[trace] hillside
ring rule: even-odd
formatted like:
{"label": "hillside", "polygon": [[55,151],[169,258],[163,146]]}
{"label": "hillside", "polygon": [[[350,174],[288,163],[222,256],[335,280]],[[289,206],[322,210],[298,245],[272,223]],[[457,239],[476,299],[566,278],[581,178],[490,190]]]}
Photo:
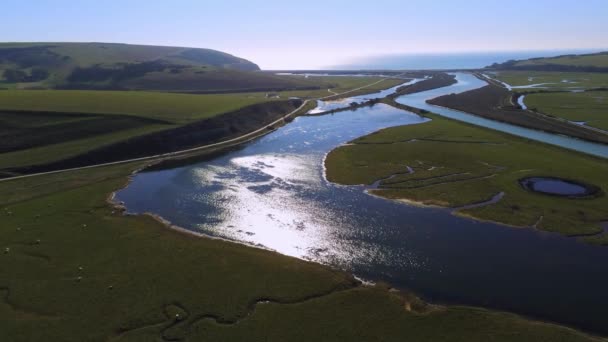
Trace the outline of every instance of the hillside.
{"label": "hillside", "polygon": [[608,52],[578,55],[566,55],[544,58],[536,58],[524,60],[513,60],[502,63],[496,63],[486,68],[501,70],[519,70],[544,71],[601,72],[608,72]]}
{"label": "hillside", "polygon": [[310,87],[307,83],[271,74],[260,73],[257,65],[247,60],[222,52],[208,49],[104,43],[2,43],[0,47],[0,87],[10,89],[74,89],[125,90],[198,91],[215,91],[285,89],[292,89]]}

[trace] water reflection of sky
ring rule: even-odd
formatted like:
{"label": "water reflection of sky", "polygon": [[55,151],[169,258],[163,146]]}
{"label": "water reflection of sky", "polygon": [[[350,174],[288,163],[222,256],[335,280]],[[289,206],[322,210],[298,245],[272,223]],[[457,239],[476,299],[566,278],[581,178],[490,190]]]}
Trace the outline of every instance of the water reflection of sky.
{"label": "water reflection of sky", "polygon": [[[187,222],[181,222],[185,227],[208,234],[266,247],[288,255],[348,266],[356,259],[387,257],[381,247],[356,239],[344,239],[344,231],[351,233],[360,229],[357,220],[342,208],[343,202],[337,191],[352,191],[345,187],[334,187],[324,180],[322,164],[325,154],[333,147],[380,128],[403,124],[423,123],[427,119],[380,104],[354,112],[345,112],[326,117],[322,120],[304,117],[274,133],[263,138],[239,151],[208,162],[189,167],[156,173],[143,173],[124,191],[118,194],[133,208],[137,207],[137,199],[129,200],[129,194],[148,192],[146,199],[156,198],[156,210],[172,212],[170,220],[177,224],[174,217],[176,213]],[[172,173],[172,179],[166,179],[167,173]],[[361,197],[368,196],[356,189]],[[162,203],[169,198],[172,203]]]}
{"label": "water reflection of sky", "polygon": [[389,88],[378,92],[345,98],[337,100],[329,101],[317,101],[317,107],[313,109],[308,112],[310,114],[316,114],[332,110],[348,107],[352,103],[360,103],[374,99],[378,99],[383,98],[393,93],[400,87],[406,86],[420,81],[423,79],[414,79],[403,83],[394,87]]}

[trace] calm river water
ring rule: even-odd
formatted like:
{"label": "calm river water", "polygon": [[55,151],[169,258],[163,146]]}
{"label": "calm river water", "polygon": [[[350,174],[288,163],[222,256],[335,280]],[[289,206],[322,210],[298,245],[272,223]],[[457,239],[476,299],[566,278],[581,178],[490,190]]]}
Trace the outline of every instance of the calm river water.
{"label": "calm river water", "polygon": [[[574,239],[528,229],[518,229],[456,217],[443,209],[415,207],[367,195],[363,186],[341,186],[327,182],[324,176],[323,159],[328,152],[341,144],[384,127],[408,124],[423,124],[426,120],[415,115],[379,104],[372,107],[323,116],[301,117],[274,132],[241,147],[201,162],[175,168],[137,173],[129,187],[117,192],[117,199],[124,202],[131,213],[153,212],[180,226],[193,231],[272,249],[284,254],[315,261],[351,271],[366,279],[387,281],[397,287],[411,289],[430,301],[490,307],[525,314],[608,334],[608,248],[586,245]],[[400,98],[400,102],[425,108],[420,101],[440,94],[463,91],[483,85],[467,75],[458,74],[459,83],[453,86]]]}

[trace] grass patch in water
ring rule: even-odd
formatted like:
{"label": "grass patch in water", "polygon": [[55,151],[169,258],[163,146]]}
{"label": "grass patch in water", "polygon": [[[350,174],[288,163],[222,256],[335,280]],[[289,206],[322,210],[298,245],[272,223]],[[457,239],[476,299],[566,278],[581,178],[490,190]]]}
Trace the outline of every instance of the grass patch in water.
{"label": "grass patch in water", "polygon": [[428,204],[450,207],[457,207],[486,201],[503,191],[505,196],[495,204],[458,211],[458,213],[478,219],[494,221],[509,225],[530,227],[535,225],[540,229],[569,235],[594,234],[602,232],[600,222],[608,218],[608,200],[606,196],[584,199],[572,199],[544,195],[527,191],[518,182],[521,178],[533,176],[548,176],[578,180],[598,186],[606,192],[608,188],[608,164],[605,160],[490,130],[431,115],[433,121],[422,124],[388,128],[355,140],[330,152],[326,160],[327,176],[330,181],[345,184],[370,184],[379,179],[384,179],[398,173],[404,173],[409,166],[415,171],[410,174],[401,174],[381,182],[379,189],[371,190],[374,194],[393,199],[402,199]]}

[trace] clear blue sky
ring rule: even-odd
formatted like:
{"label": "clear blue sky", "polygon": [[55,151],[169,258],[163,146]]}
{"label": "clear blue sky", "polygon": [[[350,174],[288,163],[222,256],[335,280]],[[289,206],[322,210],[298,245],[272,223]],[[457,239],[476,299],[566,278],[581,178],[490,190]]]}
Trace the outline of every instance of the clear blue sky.
{"label": "clear blue sky", "polygon": [[0,24],[0,41],[96,41],[203,47],[217,49],[250,59],[267,69],[290,68],[312,68],[343,63],[352,58],[383,54],[435,52],[601,48],[608,48],[608,0],[512,0],[508,1],[478,0],[445,1],[431,0],[377,0],[373,1],[313,0],[292,2],[271,0],[257,1],[224,0],[214,1],[192,0],[2,0],[3,15]]}

